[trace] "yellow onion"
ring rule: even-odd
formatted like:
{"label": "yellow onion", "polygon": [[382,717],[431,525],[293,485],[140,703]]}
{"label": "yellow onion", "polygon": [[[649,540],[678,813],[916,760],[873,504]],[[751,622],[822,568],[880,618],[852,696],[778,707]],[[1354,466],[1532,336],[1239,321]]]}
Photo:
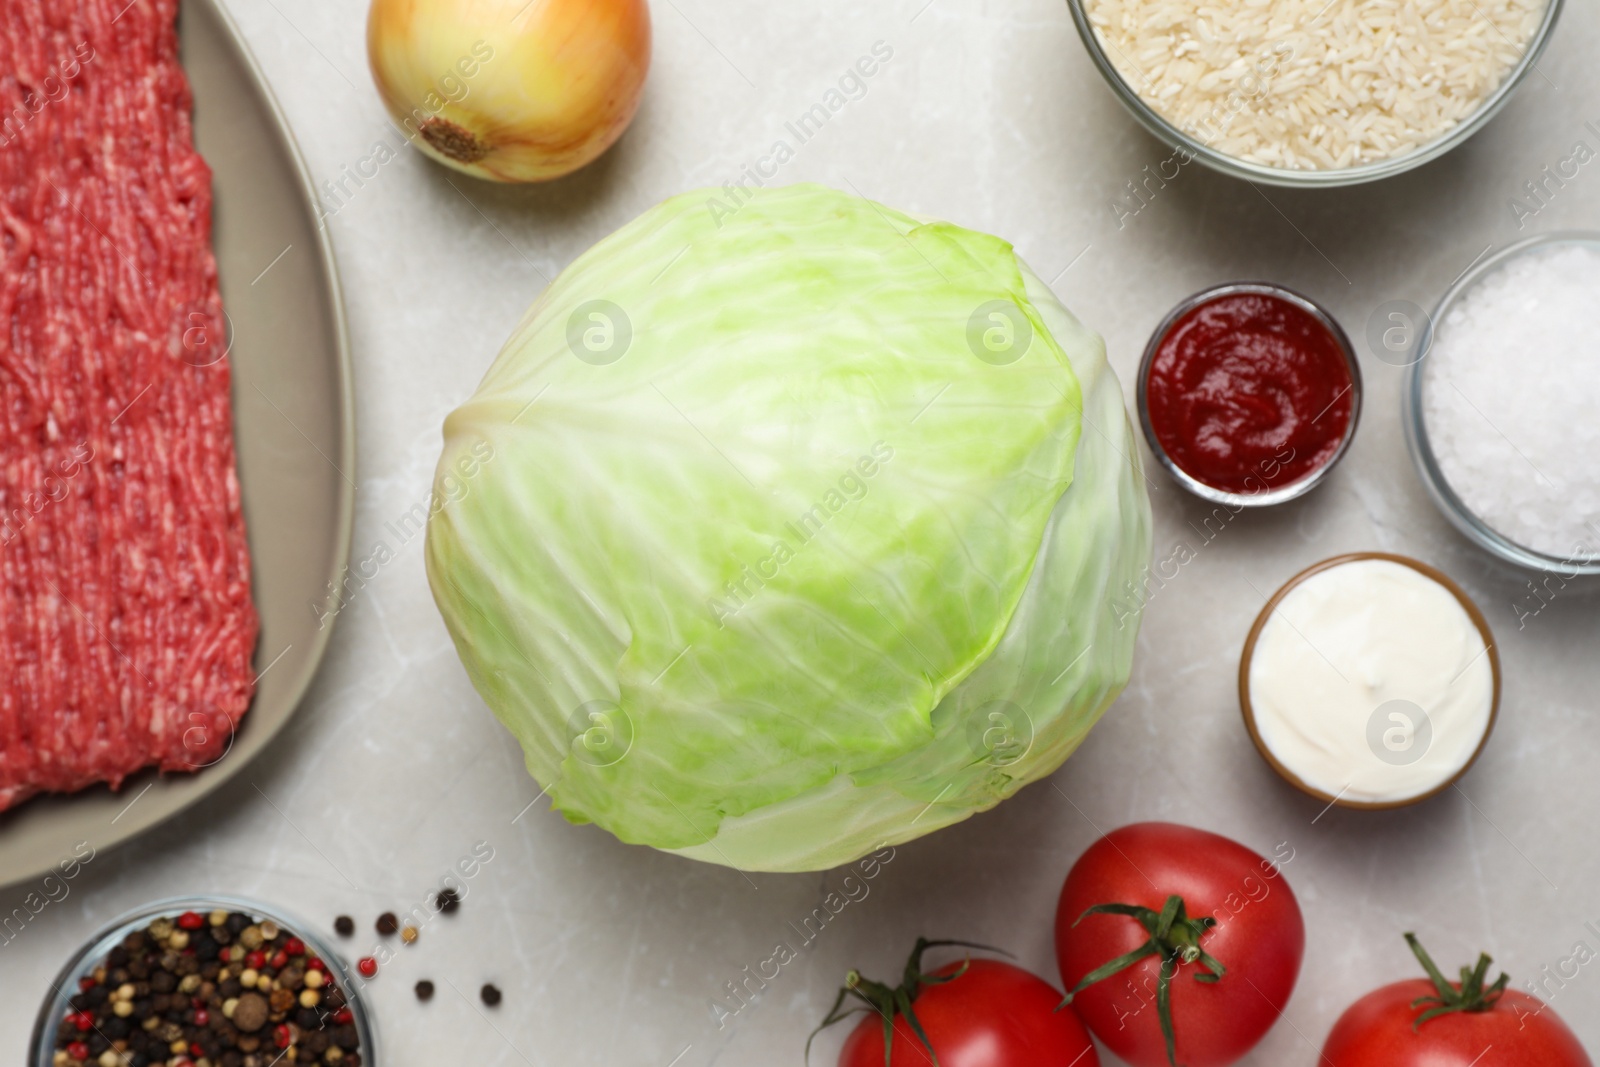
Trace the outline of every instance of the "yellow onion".
{"label": "yellow onion", "polygon": [[542,181],[566,175],[597,158],[621,135],[637,109],[650,61],[651,29],[646,0],[373,0],[368,23],[368,52],[374,77],[388,110],[418,147],[444,164],[476,176],[506,182]]}

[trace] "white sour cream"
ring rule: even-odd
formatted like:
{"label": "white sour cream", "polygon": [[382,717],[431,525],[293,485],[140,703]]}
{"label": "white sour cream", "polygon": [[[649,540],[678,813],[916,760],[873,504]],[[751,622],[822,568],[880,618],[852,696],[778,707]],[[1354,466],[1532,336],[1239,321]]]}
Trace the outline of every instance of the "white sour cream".
{"label": "white sour cream", "polygon": [[1471,762],[1491,724],[1495,690],[1494,668],[1482,634],[1454,592],[1414,568],[1388,560],[1362,559],[1340,564],[1304,579],[1279,602],[1260,632],[1248,668],[1248,693],[1259,739],[1281,765],[1311,789],[1341,800],[1368,803],[1398,803],[1422,797],[1449,781]]}

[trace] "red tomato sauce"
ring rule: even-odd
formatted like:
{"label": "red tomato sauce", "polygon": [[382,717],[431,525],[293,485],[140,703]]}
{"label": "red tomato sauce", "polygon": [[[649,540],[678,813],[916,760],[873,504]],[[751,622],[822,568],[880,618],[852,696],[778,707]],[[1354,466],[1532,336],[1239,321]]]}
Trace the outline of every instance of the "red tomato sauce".
{"label": "red tomato sauce", "polygon": [[1288,486],[1315,472],[1335,456],[1351,425],[1354,411],[1353,379],[1340,342],[1320,319],[1288,299],[1265,293],[1231,293],[1205,301],[1179,318],[1160,341],[1146,378],[1146,400],[1151,426],[1164,451],[1178,467],[1204,484],[1228,493],[1260,493]]}

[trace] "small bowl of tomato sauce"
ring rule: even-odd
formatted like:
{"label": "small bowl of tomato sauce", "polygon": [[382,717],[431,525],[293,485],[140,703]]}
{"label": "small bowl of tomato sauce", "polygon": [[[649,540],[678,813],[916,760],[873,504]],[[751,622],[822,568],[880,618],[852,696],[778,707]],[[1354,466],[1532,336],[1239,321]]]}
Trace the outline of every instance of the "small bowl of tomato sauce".
{"label": "small bowl of tomato sauce", "polygon": [[1346,453],[1358,425],[1362,396],[1360,368],[1348,337],[1330,313],[1305,296],[1277,285],[1253,282],[1227,284],[1202,291],[1180,303],[1157,328],[1144,353],[1137,386],[1138,409],[1145,436],[1158,461],[1180,485],[1203,499],[1233,507],[1267,507],[1300,497],[1316,486]]}

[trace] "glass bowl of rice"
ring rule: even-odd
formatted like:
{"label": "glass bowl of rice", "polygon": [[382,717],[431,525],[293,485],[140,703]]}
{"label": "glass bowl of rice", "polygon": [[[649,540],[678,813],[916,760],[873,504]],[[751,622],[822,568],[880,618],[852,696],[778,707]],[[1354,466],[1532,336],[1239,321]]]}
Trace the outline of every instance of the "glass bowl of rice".
{"label": "glass bowl of rice", "polygon": [[1600,233],[1550,233],[1517,243],[1482,261],[1450,288],[1421,332],[1403,392],[1402,421],[1409,451],[1431,499],[1453,526],[1474,543],[1505,562],[1547,575],[1542,592],[1517,610],[1534,613],[1571,578],[1600,574],[1600,448],[1600,423],[1592,415],[1600,403],[1600,338],[1592,329],[1594,294],[1600,287]]}
{"label": "glass bowl of rice", "polygon": [[1556,24],[1565,0],[1483,0],[1465,5],[1449,0],[1219,0],[1201,6],[1190,0],[1068,0],[1073,19],[1094,63],[1121,101],[1146,128],[1180,154],[1221,172],[1263,184],[1293,187],[1339,187],[1388,178],[1436,159],[1471,137],[1500,110],[1537,62]]}

